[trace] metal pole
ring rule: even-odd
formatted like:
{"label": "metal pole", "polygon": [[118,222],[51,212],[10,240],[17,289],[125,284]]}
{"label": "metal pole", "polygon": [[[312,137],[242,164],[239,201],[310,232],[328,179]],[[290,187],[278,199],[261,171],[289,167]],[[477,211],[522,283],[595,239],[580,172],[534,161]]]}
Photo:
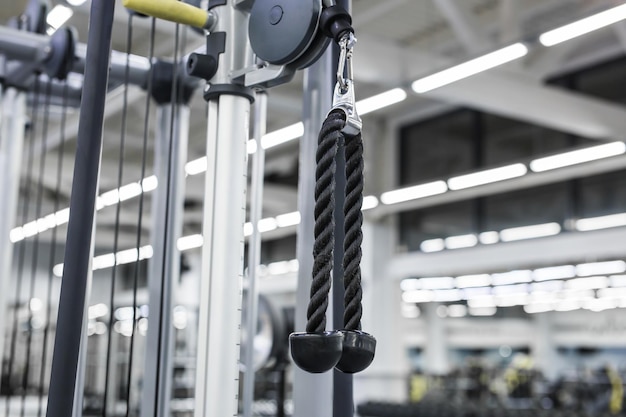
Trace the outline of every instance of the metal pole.
{"label": "metal pole", "polygon": [[[335,210],[335,241],[332,295],[333,303],[333,322],[336,329],[343,328],[344,303],[343,264],[344,217],[343,209],[345,198],[345,187],[346,183],[345,172],[345,160],[344,145],[340,144],[337,159],[336,169]],[[333,369],[333,417],[345,417],[354,415],[353,392],[353,376]],[[339,49],[337,44],[333,43],[333,74],[335,74],[339,58]],[[351,13],[351,0],[337,0],[337,4]],[[332,89],[336,81],[336,77],[330,77],[328,89]]]}
{"label": "metal pole", "polygon": [[[250,101],[248,97],[223,91],[220,96],[208,97],[207,170],[205,186],[204,220],[203,231],[204,240],[201,278],[196,383],[195,417],[238,416],[238,394],[241,309],[241,284],[243,277],[243,229],[246,207],[247,143],[249,136]],[[220,86],[241,91],[241,87],[232,85],[231,74],[233,70],[252,64],[252,56],[248,40],[248,12],[236,6],[246,6],[239,0],[229,0],[213,9],[220,16],[214,32],[224,32],[228,34],[224,42],[224,53],[220,54],[217,74],[211,79],[207,94]]]}
{"label": "metal pole", "polygon": [[[306,326],[306,310],[309,301],[313,262],[314,209],[315,167],[317,140],[322,123],[331,105],[332,97],[330,80],[332,76],[331,64],[332,56],[330,49],[317,62],[305,71],[304,84],[303,111],[304,135],[300,143],[298,197],[298,207],[301,217],[297,233],[297,258],[299,263],[298,282],[296,294],[295,331],[304,330]],[[294,387],[293,391],[294,415],[300,417],[332,416],[332,373],[310,374],[294,366]],[[332,320],[328,320],[328,324],[332,327]]]}
{"label": "metal pole", "polygon": [[[180,254],[177,248],[177,240],[182,236],[185,192],[185,165],[187,158],[190,111],[188,105],[168,103],[157,106],[157,126],[155,144],[154,172],[160,183],[152,198],[152,238],[153,256],[150,261],[148,278],[149,298],[149,325],[145,344],[151,348],[146,350],[142,395],[141,417],[164,417],[170,415],[170,404],[172,388],[172,367],[174,331],[172,321],[173,302],[180,271]],[[170,138],[171,126],[172,106],[174,106],[174,137]],[[166,184],[169,172],[170,189],[169,196]],[[168,239],[163,241],[167,233]],[[170,139],[172,142],[170,154]],[[155,347],[162,346],[160,350]]]}
{"label": "metal pole", "polygon": [[[44,35],[32,33],[6,27],[0,25],[0,54],[12,60],[22,61],[25,65],[42,64],[48,59],[52,51],[51,37]],[[147,76],[150,70],[150,64],[147,58],[137,55],[131,54],[129,62],[129,83],[134,85],[145,86]],[[112,51],[110,62],[110,79],[122,83],[125,79],[127,53]],[[79,73],[84,73],[87,59],[87,53],[88,45],[77,43],[72,71]]]}
{"label": "metal pole", "polygon": [[101,160],[103,119],[107,88],[111,41],[115,2],[108,0],[93,0],[91,6],[84,88],[80,114],[76,156],[70,206],[70,213],[64,262],[64,268],[59,305],[47,411],[47,417],[67,417],[72,413],[86,298],[90,273],[92,246],[92,236],[95,217],[95,204]]}
{"label": "metal pole", "polygon": [[[10,87],[3,93],[0,120],[0,193],[5,203],[0,205],[0,315],[5,316],[6,310],[7,296],[13,256],[13,244],[10,240],[10,230],[15,225],[19,193],[20,170],[21,166],[25,129],[26,94]],[[4,339],[4,320],[0,320],[0,361],[3,357]]]}
{"label": "metal pole", "polygon": [[[254,367],[254,340],[257,330],[258,308],[258,289],[256,284],[260,262],[261,235],[257,227],[258,223],[262,216],[263,200],[263,191],[265,160],[265,152],[262,146],[258,146],[253,158],[251,185],[250,220],[253,226],[253,232],[249,240],[248,253],[248,283],[245,316],[247,343],[244,347],[244,359],[245,369],[243,385],[243,417],[252,417],[252,412],[254,397],[255,372]],[[257,144],[261,145],[261,138],[265,135],[266,129],[267,107],[267,95],[264,91],[256,95],[255,110],[254,138]]]}

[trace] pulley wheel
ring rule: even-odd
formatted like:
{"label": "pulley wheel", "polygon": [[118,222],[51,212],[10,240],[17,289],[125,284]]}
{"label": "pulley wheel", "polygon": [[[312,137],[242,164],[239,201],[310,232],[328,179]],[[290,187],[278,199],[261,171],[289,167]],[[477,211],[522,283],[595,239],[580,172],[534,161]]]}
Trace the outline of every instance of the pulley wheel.
{"label": "pulley wheel", "polygon": [[256,0],[251,11],[249,23],[249,38],[253,50],[259,58],[272,64],[279,65],[290,64],[307,52],[319,32],[318,25],[322,7],[321,0]]}

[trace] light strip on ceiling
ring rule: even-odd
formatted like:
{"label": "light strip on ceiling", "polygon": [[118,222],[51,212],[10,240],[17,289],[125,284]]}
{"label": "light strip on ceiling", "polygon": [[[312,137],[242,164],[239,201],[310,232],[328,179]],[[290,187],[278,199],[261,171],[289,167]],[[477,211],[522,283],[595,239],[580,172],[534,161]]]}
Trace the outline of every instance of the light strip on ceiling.
{"label": "light strip on ceiling", "polygon": [[557,223],[549,223],[505,229],[500,232],[500,237],[501,241],[506,242],[537,238],[551,236],[558,234],[561,230],[561,226]]}
{"label": "light strip on ceiling", "polygon": [[478,186],[524,176],[528,171],[525,165],[520,163],[510,165],[481,171],[469,174],[453,177],[448,180],[447,183],[450,190],[459,190]]}
{"label": "light strip on ceiling", "polygon": [[522,43],[516,43],[486,54],[463,63],[446,69],[431,75],[418,79],[412,83],[412,89],[417,93],[421,94],[460,80],[507,63],[525,56],[528,52],[528,48]]}
{"label": "light strip on ceiling", "polygon": [[73,10],[66,6],[58,4],[48,14],[46,18],[47,23],[52,29],[47,33],[50,35],[53,33],[64,24],[71,18],[73,14]]}
{"label": "light strip on ceiling", "polygon": [[618,141],[558,154],[551,156],[536,159],[530,162],[530,169],[535,172],[541,172],[592,161],[620,155],[626,153],[626,143],[619,141]]}
{"label": "light strip on ceiling", "polygon": [[396,204],[402,202],[423,198],[445,193],[448,189],[445,181],[437,181],[433,182],[417,185],[383,193],[380,198],[381,202],[386,205]]}
{"label": "light strip on ceiling", "polygon": [[356,109],[358,114],[362,116],[381,109],[398,103],[404,101],[407,97],[407,93],[401,88],[395,88],[379,94],[356,102]]}
{"label": "light strip on ceiling", "polygon": [[539,42],[543,45],[547,47],[553,46],[618,22],[622,20],[626,19],[626,3],[622,5],[612,8],[588,17],[546,32],[539,36]]}
{"label": "light strip on ceiling", "polygon": [[[158,187],[158,181],[155,175],[144,178],[142,182],[134,182],[123,186],[118,189],[113,189],[102,194],[96,198],[96,210],[100,210],[106,207],[112,206],[142,194],[142,192],[150,192],[154,190]],[[69,208],[65,208],[52,214],[48,215],[15,228],[10,231],[10,242],[15,243],[27,238],[65,224],[69,222]]]}
{"label": "light strip on ceiling", "polygon": [[575,228],[579,231],[589,231],[609,228],[622,226],[626,226],[626,213],[620,213],[616,214],[596,217],[590,218],[586,218],[580,219],[575,222]]}

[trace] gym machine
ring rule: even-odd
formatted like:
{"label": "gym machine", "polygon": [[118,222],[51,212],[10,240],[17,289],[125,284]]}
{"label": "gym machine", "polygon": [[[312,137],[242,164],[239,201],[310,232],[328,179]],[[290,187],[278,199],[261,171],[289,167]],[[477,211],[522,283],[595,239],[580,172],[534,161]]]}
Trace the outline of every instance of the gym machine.
{"label": "gym machine", "polygon": [[[237,394],[243,237],[232,230],[243,230],[245,211],[246,168],[249,112],[258,91],[291,81],[296,71],[314,64],[324,52],[332,37],[340,46],[339,69],[331,113],[325,133],[320,135],[320,145],[330,137],[330,153],[318,154],[318,179],[321,188],[328,180],[334,187],[336,164],[325,165],[339,156],[344,141],[350,150],[345,173],[354,187],[348,190],[346,212],[352,223],[345,231],[354,239],[346,245],[351,254],[347,260],[340,257],[334,264],[352,268],[346,304],[354,309],[342,332],[326,332],[325,314],[330,286],[331,257],[341,252],[332,234],[316,235],[316,245],[326,246],[321,258],[315,248],[317,269],[324,269],[312,288],[311,311],[316,310],[316,323],[307,325],[307,334],[292,334],[292,353],[298,364],[308,371],[322,372],[337,366],[345,372],[356,372],[366,367],[373,358],[375,340],[360,330],[360,205],[362,201],[362,164],[359,117],[355,114],[351,67],[351,56],[354,44],[349,14],[333,1],[307,1],[305,5],[289,1],[211,0],[207,10],[172,1],[127,0],[124,5],[139,12],[208,30],[206,53],[192,53],[186,62],[188,74],[209,81],[203,95],[208,103],[207,161],[209,169],[205,190],[204,235],[196,407],[197,416],[231,413]],[[84,340],[84,315],[90,280],[90,261],[93,256],[93,232],[102,140],[103,111],[109,76],[115,77],[115,54],[109,55],[114,7],[113,1],[93,0],[91,7],[89,40],[83,59],[61,61],[85,72],[78,136],[78,149],[73,182],[68,233],[47,416],[78,415],[76,408],[81,365],[80,347]],[[154,211],[165,210],[163,252],[152,264],[162,264],[161,285],[151,286],[151,300],[159,299],[164,318],[158,319],[157,338],[159,347],[153,395],[154,415],[165,415],[168,409],[167,370],[167,315],[171,281],[167,277],[176,267],[172,246],[181,224],[180,217],[172,213],[178,205],[169,192],[180,183],[172,173],[180,170],[185,154],[185,139],[174,150],[171,138],[167,164],[157,168],[167,184],[165,200],[159,202]],[[1,41],[9,35],[0,32],[0,49],[15,57],[42,65],[50,61],[51,44],[43,37],[24,37],[8,44],[28,43],[27,52],[6,46]],[[332,187],[321,191],[316,207],[316,221],[322,221],[326,231],[335,228],[333,198],[335,191]],[[123,74],[124,83],[150,79],[155,66],[131,67],[127,56]],[[162,129],[177,133],[184,122],[184,107],[176,109],[176,99],[158,113],[181,112]],[[323,368],[314,369],[307,365],[320,351],[332,357]],[[347,144],[350,138],[358,138],[356,145]],[[326,219],[319,220],[318,212],[324,212]],[[254,307],[249,320],[254,324]],[[76,47],[76,57],[84,50]],[[335,268],[335,281],[341,276]],[[260,134],[256,146],[262,147]]]}

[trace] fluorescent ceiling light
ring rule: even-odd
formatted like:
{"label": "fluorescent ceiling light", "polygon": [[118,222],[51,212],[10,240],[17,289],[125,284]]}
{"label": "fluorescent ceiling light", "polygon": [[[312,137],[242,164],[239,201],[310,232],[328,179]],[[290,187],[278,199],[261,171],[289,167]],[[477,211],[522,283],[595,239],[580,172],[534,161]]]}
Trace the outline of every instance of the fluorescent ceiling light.
{"label": "fluorescent ceiling light", "polygon": [[280,215],[275,218],[277,226],[282,228],[283,227],[293,226],[299,224],[301,220],[301,216],[299,211],[288,213]]}
{"label": "fluorescent ceiling light", "polygon": [[478,297],[471,299],[468,300],[468,306],[471,308],[491,308],[496,307],[495,297],[494,297],[490,295],[488,296],[484,296]]}
{"label": "fluorescent ceiling light", "polygon": [[468,309],[466,305],[460,304],[454,304],[447,306],[447,315],[452,318],[459,318],[464,317],[468,314]]}
{"label": "fluorescent ceiling light", "polygon": [[304,125],[301,121],[281,129],[274,131],[263,136],[261,140],[261,144],[265,150],[279,145],[298,138],[304,135]]}
{"label": "fluorescent ceiling light", "polygon": [[527,173],[527,169],[525,165],[521,163],[517,163],[511,165],[477,172],[455,177],[449,179],[447,183],[450,190],[459,190],[510,179],[520,177]]}
{"label": "fluorescent ceiling light", "polygon": [[417,306],[413,304],[403,303],[402,306],[402,316],[405,318],[413,319],[419,317],[421,312],[418,306]]}
{"label": "fluorescent ceiling light", "polygon": [[605,276],[591,276],[593,277],[579,278],[567,280],[565,284],[567,289],[576,290],[589,290],[605,288],[609,286],[609,279]]}
{"label": "fluorescent ceiling light", "polygon": [[298,272],[298,263],[296,259],[291,261],[284,261],[274,262],[267,265],[267,269],[270,275],[283,275],[292,272]]}
{"label": "fluorescent ceiling light", "polygon": [[434,290],[451,289],[455,288],[455,283],[454,278],[450,277],[429,277],[427,278],[422,278],[418,281],[420,281],[421,288],[427,290]]}
{"label": "fluorescent ceiling light", "polygon": [[61,5],[57,5],[47,14],[46,22],[55,30],[59,28],[72,17],[73,13],[72,9],[66,6]]}
{"label": "fluorescent ceiling light", "polygon": [[356,107],[357,113],[362,116],[369,113],[392,105],[404,101],[407,97],[407,93],[401,88],[395,88],[393,89],[357,102]]}
{"label": "fluorescent ceiling light", "polygon": [[526,283],[531,281],[531,270],[514,270],[508,272],[491,274],[491,277],[493,285],[506,285],[522,283]]}
{"label": "fluorescent ceiling light", "polygon": [[562,227],[557,223],[548,223],[544,224],[520,227],[505,229],[500,232],[500,237],[503,242],[508,242],[520,240],[551,236],[560,233]]}
{"label": "fluorescent ceiling light", "polygon": [[559,266],[540,268],[533,270],[533,279],[536,281],[544,281],[558,279],[571,278],[576,276],[576,268],[572,265],[563,265]]}
{"label": "fluorescent ceiling light", "polygon": [[69,4],[76,7],[80,6],[86,2],[86,0],[66,0],[68,4]]}
{"label": "fluorescent ceiling light", "polygon": [[586,218],[577,220],[575,224],[576,229],[580,231],[589,231],[621,226],[626,226],[626,213],[616,214],[596,217],[590,218]]}
{"label": "fluorescent ceiling light", "polygon": [[553,46],[563,42],[618,22],[626,18],[626,5],[621,5],[563,26],[556,29],[545,32],[539,36],[540,43],[547,47]]}
{"label": "fluorescent ceiling light", "polygon": [[158,186],[158,180],[156,176],[155,175],[151,175],[151,176],[144,178],[141,182],[143,192],[149,192],[155,190]]}
{"label": "fluorescent ceiling light", "polygon": [[602,299],[593,299],[583,302],[583,308],[595,312],[605,311],[604,310],[617,308],[619,304],[619,300],[614,298],[604,298]]}
{"label": "fluorescent ceiling light", "polygon": [[441,302],[451,302],[458,301],[462,300],[462,292],[457,289],[450,289],[446,290],[438,290],[434,291],[434,301]]}
{"label": "fluorescent ceiling light", "polygon": [[556,304],[555,309],[557,311],[563,312],[576,310],[581,308],[581,303],[579,300],[573,299],[568,299],[560,301]]}
{"label": "fluorescent ceiling light", "polygon": [[479,274],[475,275],[470,275],[458,276],[456,279],[456,286],[459,288],[482,287],[491,285],[491,278],[489,274]]}
{"label": "fluorescent ceiling light", "polygon": [[205,156],[188,162],[185,167],[186,174],[191,176],[206,172],[208,166],[207,157]]}
{"label": "fluorescent ceiling light", "polygon": [[529,314],[543,313],[546,312],[553,311],[554,309],[553,305],[550,303],[534,303],[532,304],[528,304],[523,307],[525,312]]}
{"label": "fluorescent ceiling light", "polygon": [[483,232],[479,234],[479,240],[481,244],[494,244],[499,242],[499,233],[495,231],[489,231],[487,232]]}
{"label": "fluorescent ceiling light", "polygon": [[537,159],[531,161],[530,166],[531,170],[535,172],[541,172],[592,161],[620,155],[626,153],[626,145],[620,141],[600,145],[586,148]]}
{"label": "fluorescent ceiling light", "polygon": [[550,281],[537,282],[532,284],[531,283],[532,293],[547,293],[554,292],[562,290],[564,285],[564,281],[560,280],[552,280]]}
{"label": "fluorescent ceiling light", "polygon": [[495,315],[497,311],[497,307],[470,307],[469,310],[469,314],[472,316],[491,316]]}
{"label": "fluorescent ceiling light", "polygon": [[610,277],[611,286],[614,287],[626,287],[626,275],[614,275]]}
{"label": "fluorescent ceiling light", "polygon": [[278,227],[276,220],[277,219],[271,218],[260,219],[257,225],[258,230],[261,234],[262,233],[274,230]]}
{"label": "fluorescent ceiling light", "polygon": [[436,181],[432,182],[391,191],[383,193],[380,199],[383,204],[389,205],[398,203],[432,196],[444,193],[449,189],[444,181]]}
{"label": "fluorescent ceiling light", "polygon": [[483,287],[467,288],[463,290],[464,298],[468,300],[479,299],[483,299],[487,296],[490,296],[492,292],[492,288],[487,286]]}
{"label": "fluorescent ceiling light", "polygon": [[513,285],[498,285],[493,288],[493,294],[501,296],[504,295],[518,295],[527,294],[529,288],[528,284],[517,284]]}
{"label": "fluorescent ceiling light", "polygon": [[406,303],[422,303],[434,301],[434,292],[425,290],[415,290],[413,291],[407,291],[402,294],[402,300]]}
{"label": "fluorescent ceiling light", "polygon": [[515,43],[515,44],[505,47],[471,60],[417,80],[412,85],[412,89],[417,93],[424,93],[490,69],[522,57],[528,53],[528,48],[522,43]]}
{"label": "fluorescent ceiling light", "polygon": [[202,235],[198,234],[193,235],[185,236],[178,239],[177,243],[177,247],[179,251],[184,251],[200,247],[202,246],[204,241]]}
{"label": "fluorescent ceiling light", "polygon": [[410,291],[417,290],[421,289],[421,284],[419,279],[414,278],[411,278],[407,279],[403,279],[400,284],[402,291]]}
{"label": "fluorescent ceiling light", "polygon": [[420,250],[423,252],[428,253],[441,251],[445,249],[445,243],[443,239],[429,239],[431,240],[426,240],[420,243]]}
{"label": "fluorescent ceiling light", "polygon": [[506,295],[502,295],[495,297],[496,305],[499,307],[508,307],[524,305],[528,304],[529,300],[529,296],[526,294],[508,294]]}
{"label": "fluorescent ceiling light", "polygon": [[377,197],[373,196],[366,196],[363,198],[362,209],[363,211],[372,209],[378,206],[379,202]]}
{"label": "fluorescent ceiling light", "polygon": [[616,261],[599,262],[580,264],[576,266],[577,275],[582,276],[605,275],[616,274],[620,274],[626,272],[626,262],[620,260]]}
{"label": "fluorescent ceiling light", "polygon": [[626,288],[605,288],[607,289],[602,289],[598,290],[597,294],[599,298],[626,298]]}
{"label": "fluorescent ceiling light", "polygon": [[253,231],[253,227],[251,222],[246,222],[243,228],[244,236],[251,236]]}
{"label": "fluorescent ceiling light", "polygon": [[478,241],[476,235],[472,234],[467,235],[453,236],[446,238],[444,242],[447,249],[456,249],[472,247],[476,245]]}

